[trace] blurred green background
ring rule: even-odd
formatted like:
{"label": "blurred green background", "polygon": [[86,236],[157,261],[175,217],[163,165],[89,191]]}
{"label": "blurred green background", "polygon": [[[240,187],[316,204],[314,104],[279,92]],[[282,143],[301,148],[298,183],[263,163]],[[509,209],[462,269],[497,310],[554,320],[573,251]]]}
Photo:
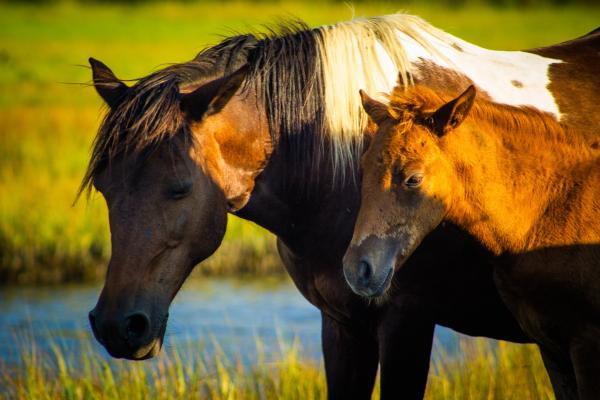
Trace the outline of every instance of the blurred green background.
{"label": "blurred green background", "polygon": [[[170,63],[189,60],[201,49],[235,33],[265,30],[264,25],[286,18],[302,18],[312,26],[349,19],[355,16],[378,15],[402,10],[419,15],[435,25],[473,43],[490,48],[512,50],[553,44],[584,34],[600,25],[600,9],[597,1],[533,0],[455,0],[415,2],[356,2],[353,6],[340,2],[185,2],[180,3],[136,2],[14,2],[0,3],[0,283],[39,283],[96,280],[102,277],[110,251],[105,204],[98,194],[72,205],[87,162],[91,143],[104,111],[100,100],[91,86],[91,75],[86,59],[93,56],[107,63],[119,77],[127,79],[139,78]],[[226,240],[216,254],[197,268],[195,273],[218,275],[261,274],[282,273],[272,236],[252,224],[231,217]]]}

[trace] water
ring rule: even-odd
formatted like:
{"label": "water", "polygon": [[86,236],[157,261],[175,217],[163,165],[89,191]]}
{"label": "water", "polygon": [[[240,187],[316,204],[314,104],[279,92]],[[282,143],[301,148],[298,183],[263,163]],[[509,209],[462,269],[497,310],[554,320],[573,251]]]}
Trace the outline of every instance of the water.
{"label": "water", "polygon": [[[295,338],[299,341],[304,357],[320,360],[320,315],[317,309],[305,300],[288,280],[269,281],[264,279],[253,281],[197,278],[187,282],[177,296],[171,307],[164,349],[198,343],[209,354],[220,348],[230,357],[241,357],[245,363],[252,363],[256,358],[256,344],[258,338],[267,357],[276,357],[282,346],[291,344]],[[82,340],[92,344],[92,349],[100,356],[110,359],[106,352],[91,336],[87,318],[88,311],[94,306],[100,291],[100,286],[72,286],[29,288],[3,288],[0,292],[0,363],[18,363],[20,359],[17,343],[33,339],[40,350],[50,352],[53,341],[49,337],[57,338],[65,350],[80,348]],[[437,328],[436,333],[437,344],[443,348],[446,354],[457,355],[459,335],[445,328]]]}

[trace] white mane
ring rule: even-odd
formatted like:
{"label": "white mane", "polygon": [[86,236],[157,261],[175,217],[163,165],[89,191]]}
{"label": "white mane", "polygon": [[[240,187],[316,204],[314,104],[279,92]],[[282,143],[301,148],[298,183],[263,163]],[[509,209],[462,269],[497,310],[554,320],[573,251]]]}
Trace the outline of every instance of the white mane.
{"label": "white mane", "polygon": [[534,54],[517,51],[493,51],[481,48],[453,36],[434,27],[418,17],[404,14],[395,14],[384,16],[352,20],[319,28],[320,38],[318,42],[324,85],[325,121],[333,147],[334,168],[344,171],[340,167],[354,161],[368,120],[361,106],[359,90],[364,90],[372,96],[384,97],[397,84],[412,85],[412,76],[418,73],[411,63],[421,60],[431,60],[440,66],[461,72],[498,102],[516,105],[528,104],[560,116],[557,106],[547,88],[549,82],[547,70],[549,65],[560,60],[546,59]]}

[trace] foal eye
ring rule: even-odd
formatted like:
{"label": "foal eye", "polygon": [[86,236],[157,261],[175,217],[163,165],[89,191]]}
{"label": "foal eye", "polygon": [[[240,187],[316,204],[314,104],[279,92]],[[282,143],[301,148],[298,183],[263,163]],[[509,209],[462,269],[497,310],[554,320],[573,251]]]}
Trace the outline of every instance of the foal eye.
{"label": "foal eye", "polygon": [[422,173],[415,173],[411,175],[404,181],[405,186],[409,188],[414,188],[418,187],[422,184],[424,177]]}
{"label": "foal eye", "polygon": [[187,196],[191,191],[192,187],[192,183],[190,182],[185,182],[187,183],[182,183],[172,187],[169,191],[167,196],[171,199],[175,200],[183,198]]}

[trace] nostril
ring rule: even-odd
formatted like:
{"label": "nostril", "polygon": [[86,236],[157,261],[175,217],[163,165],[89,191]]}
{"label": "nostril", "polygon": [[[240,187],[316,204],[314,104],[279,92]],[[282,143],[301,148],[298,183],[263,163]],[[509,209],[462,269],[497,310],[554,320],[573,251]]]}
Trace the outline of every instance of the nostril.
{"label": "nostril", "polygon": [[366,261],[365,260],[361,260],[358,267],[358,278],[360,283],[365,286],[368,285],[372,275],[372,268],[370,264]]}
{"label": "nostril", "polygon": [[128,339],[141,339],[146,335],[149,330],[150,324],[149,318],[145,314],[141,313],[136,313],[127,317],[125,321],[125,329],[126,335]]}

